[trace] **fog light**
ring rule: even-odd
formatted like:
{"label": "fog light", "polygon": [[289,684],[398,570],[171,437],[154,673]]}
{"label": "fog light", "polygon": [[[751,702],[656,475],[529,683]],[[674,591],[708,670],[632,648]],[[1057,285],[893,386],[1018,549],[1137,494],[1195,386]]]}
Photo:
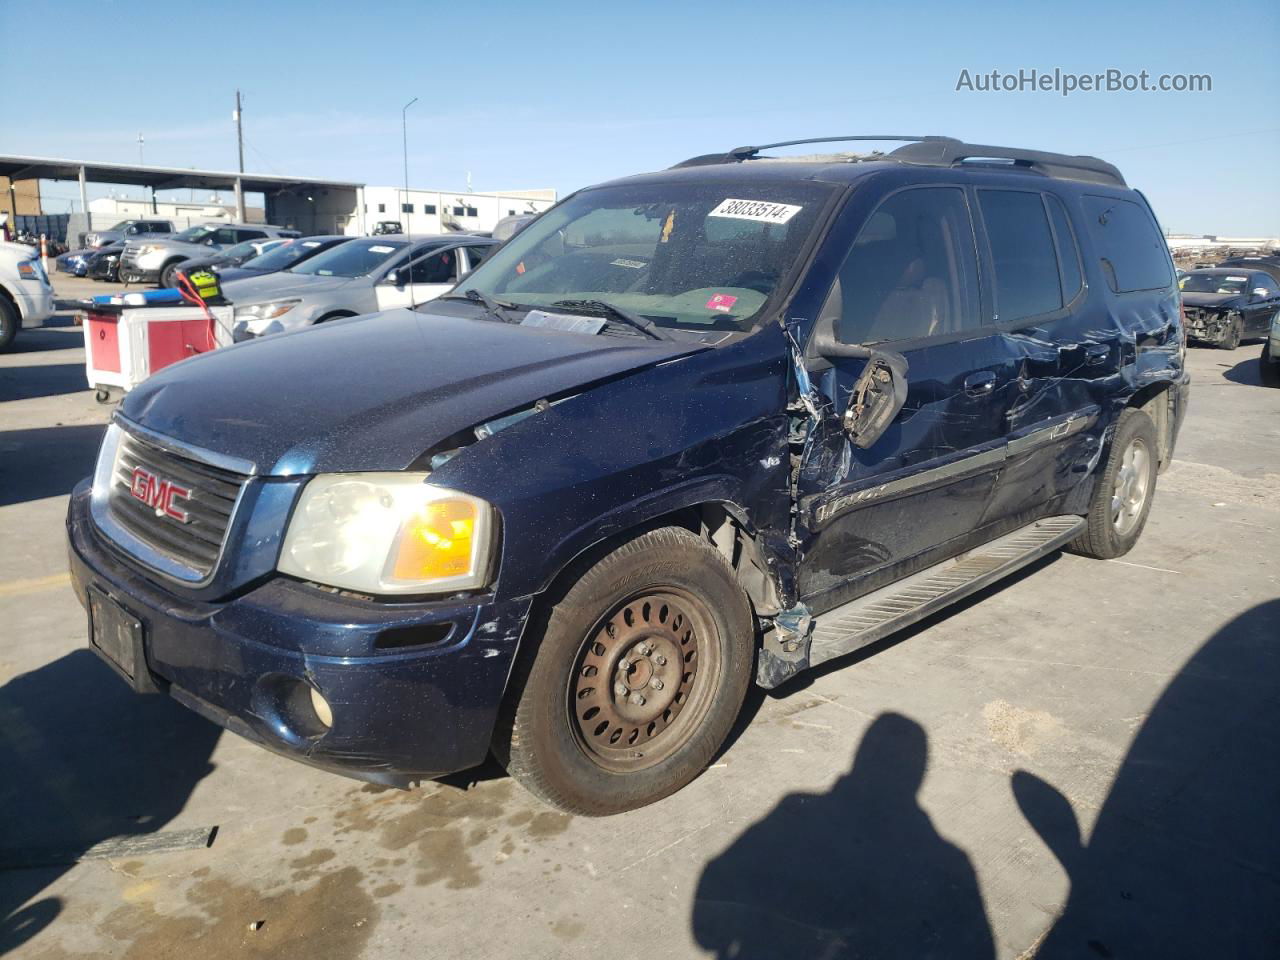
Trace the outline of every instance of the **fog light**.
{"label": "fog light", "polygon": [[310,687],[310,692],[311,704],[316,716],[319,721],[326,729],[332,727],[333,719],[332,710],[329,704],[321,694],[314,687]]}

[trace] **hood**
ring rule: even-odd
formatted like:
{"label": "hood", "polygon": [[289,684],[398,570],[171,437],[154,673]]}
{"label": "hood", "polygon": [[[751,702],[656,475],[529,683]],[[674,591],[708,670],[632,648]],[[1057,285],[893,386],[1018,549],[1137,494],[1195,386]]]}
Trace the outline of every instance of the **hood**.
{"label": "hood", "polygon": [[232,303],[245,304],[293,296],[314,296],[339,289],[351,283],[353,278],[339,277],[329,277],[307,274],[295,274],[282,271],[268,274],[252,273],[233,282],[227,280],[223,282],[223,294]]}
{"label": "hood", "polygon": [[28,245],[15,242],[0,241],[0,262],[5,262],[15,264],[21,261],[29,260],[38,255],[38,249]]}
{"label": "hood", "polygon": [[160,371],[126,396],[120,413],[140,425],[185,443],[256,463],[260,473],[275,475],[405,469],[430,448],[454,434],[549,396],[707,348],[700,344],[582,335],[473,319],[396,310],[256,340],[196,357]]}
{"label": "hood", "polygon": [[144,246],[159,246],[168,251],[184,255],[189,258],[205,258],[217,254],[217,248],[204,244],[200,244],[177,240],[170,236],[164,235],[150,235],[126,240],[127,247],[131,249],[139,249]]}
{"label": "hood", "polygon": [[1182,301],[1185,306],[1204,308],[1231,308],[1241,305],[1245,300],[1245,294],[1220,294],[1187,292],[1181,294]]}

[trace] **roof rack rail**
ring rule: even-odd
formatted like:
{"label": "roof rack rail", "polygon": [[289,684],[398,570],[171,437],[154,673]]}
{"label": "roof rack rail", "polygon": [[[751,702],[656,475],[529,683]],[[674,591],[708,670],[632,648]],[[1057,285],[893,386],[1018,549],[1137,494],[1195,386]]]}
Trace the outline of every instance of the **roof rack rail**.
{"label": "roof rack rail", "polygon": [[967,162],[995,161],[1048,176],[1128,186],[1116,166],[1091,156],[1071,155],[996,146],[971,144],[945,136],[853,135],[793,140],[754,146],[737,147],[727,152],[697,156],[675,165],[672,169],[697,166],[741,162],[758,158],[761,151],[782,147],[810,144],[857,141],[897,141],[905,144],[883,156],[887,159],[936,166],[954,166]]}
{"label": "roof rack rail", "polygon": [[1094,157],[1082,155],[1069,155],[1016,148],[971,144],[945,138],[933,138],[927,141],[910,143],[893,151],[889,158],[930,165],[953,166],[970,161],[1005,161],[1016,167],[1032,170],[1048,176],[1128,186],[1122,175],[1116,166]]}
{"label": "roof rack rail", "polygon": [[853,135],[802,139],[765,144],[757,146],[744,146],[735,148],[724,153],[707,154],[691,158],[674,165],[672,169],[687,167],[737,162],[758,158],[760,151],[781,147],[810,144],[857,141],[929,142],[938,141],[960,142],[947,137],[928,136],[876,135]]}

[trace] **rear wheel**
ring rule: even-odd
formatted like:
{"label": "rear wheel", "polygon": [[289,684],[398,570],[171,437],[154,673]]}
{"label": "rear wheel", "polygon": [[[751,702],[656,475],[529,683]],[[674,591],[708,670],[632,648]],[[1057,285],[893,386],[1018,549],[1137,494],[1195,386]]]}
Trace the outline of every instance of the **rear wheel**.
{"label": "rear wheel", "polygon": [[15,339],[20,323],[20,317],[15,305],[4,296],[0,294],[0,351],[7,349]]}
{"label": "rear wheel", "polygon": [[668,527],[645,533],[612,551],[584,572],[549,610],[536,653],[525,658],[495,738],[494,750],[512,775],[542,800],[574,814],[607,815],[640,807],[669,795],[696,778],[722,744],[738,713],[749,681],[754,647],[751,615],[747,599],[723,558],[710,544],[684,529]]}
{"label": "rear wheel", "polygon": [[1087,531],[1069,545],[1073,552],[1101,559],[1110,559],[1124,555],[1135,545],[1145,525],[1155,490],[1158,452],[1158,439],[1155,427],[1149,416],[1141,410],[1131,408],[1123,411],[1117,425],[1106,464],[1098,479],[1087,517]]}

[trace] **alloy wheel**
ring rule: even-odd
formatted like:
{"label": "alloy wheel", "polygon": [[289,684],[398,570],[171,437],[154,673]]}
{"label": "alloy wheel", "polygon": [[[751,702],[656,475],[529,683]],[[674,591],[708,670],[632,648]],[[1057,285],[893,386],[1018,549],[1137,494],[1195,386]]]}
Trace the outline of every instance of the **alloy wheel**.
{"label": "alloy wheel", "polygon": [[1120,467],[1116,472],[1111,502],[1111,512],[1113,524],[1119,536],[1127,536],[1136,527],[1142,515],[1150,489],[1150,454],[1146,445],[1141,439],[1135,437],[1130,442],[1122,455]]}

